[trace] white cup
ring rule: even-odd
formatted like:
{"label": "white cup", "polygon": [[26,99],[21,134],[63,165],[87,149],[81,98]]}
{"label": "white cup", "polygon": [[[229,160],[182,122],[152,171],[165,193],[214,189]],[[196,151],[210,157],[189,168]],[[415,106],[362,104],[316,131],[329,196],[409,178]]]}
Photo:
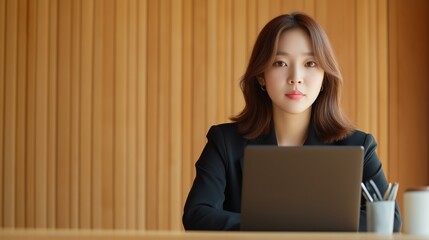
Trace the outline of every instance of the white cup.
{"label": "white cup", "polygon": [[404,217],[405,233],[409,234],[420,235],[429,235],[429,186],[427,187],[408,189],[404,194]]}
{"label": "white cup", "polygon": [[377,201],[373,202],[366,202],[367,226],[367,231],[370,232],[382,233],[387,234],[391,234],[393,231],[394,217],[395,205],[395,201]]}

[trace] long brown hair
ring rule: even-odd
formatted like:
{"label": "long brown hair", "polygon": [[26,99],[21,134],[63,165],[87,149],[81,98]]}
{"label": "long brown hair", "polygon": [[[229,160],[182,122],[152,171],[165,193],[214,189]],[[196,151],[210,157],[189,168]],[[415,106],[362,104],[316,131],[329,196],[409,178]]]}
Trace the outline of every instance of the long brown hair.
{"label": "long brown hair", "polygon": [[317,135],[321,140],[328,143],[344,138],[353,130],[353,126],[343,114],[340,105],[340,93],[342,85],[342,76],[326,33],[316,21],[307,15],[299,12],[294,12],[276,17],[266,24],[259,34],[254,46],[246,71],[240,83],[245,99],[245,106],[241,113],[230,119],[238,123],[239,131],[243,133],[247,139],[254,139],[261,135],[269,132],[272,115],[272,104],[271,100],[266,92],[261,90],[261,87],[258,81],[258,77],[262,77],[265,70],[274,60],[279,38],[282,33],[293,28],[301,28],[308,34],[311,40],[316,59],[321,67],[325,72],[322,86],[323,90],[313,104],[311,120]]}

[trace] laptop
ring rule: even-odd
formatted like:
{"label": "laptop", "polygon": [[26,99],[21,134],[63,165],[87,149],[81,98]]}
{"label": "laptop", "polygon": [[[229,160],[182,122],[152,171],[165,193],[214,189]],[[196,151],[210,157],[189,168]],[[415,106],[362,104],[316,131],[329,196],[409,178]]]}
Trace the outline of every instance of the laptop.
{"label": "laptop", "polygon": [[358,231],[359,225],[361,190],[364,151],[362,146],[312,146],[290,147],[268,146],[247,146],[244,151],[244,157],[241,214],[241,230],[252,231]]}

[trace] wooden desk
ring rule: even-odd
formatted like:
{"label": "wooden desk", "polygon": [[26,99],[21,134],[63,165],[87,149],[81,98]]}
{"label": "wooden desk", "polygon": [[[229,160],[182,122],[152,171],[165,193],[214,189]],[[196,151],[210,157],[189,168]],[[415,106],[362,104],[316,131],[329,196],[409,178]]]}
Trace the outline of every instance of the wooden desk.
{"label": "wooden desk", "polygon": [[52,239],[65,240],[73,239],[82,240],[103,240],[107,239],[124,240],[197,240],[244,240],[248,239],[255,240],[311,240],[315,239],[328,240],[365,240],[372,239],[383,240],[387,239],[392,240],[406,240],[429,239],[429,236],[415,236],[403,234],[381,235],[370,233],[335,233],[331,232],[327,233],[293,232],[195,232],[173,231],[110,231],[95,230],[91,231],[87,230],[36,230],[14,229],[0,229],[0,240],[7,240],[31,239],[38,240]]}

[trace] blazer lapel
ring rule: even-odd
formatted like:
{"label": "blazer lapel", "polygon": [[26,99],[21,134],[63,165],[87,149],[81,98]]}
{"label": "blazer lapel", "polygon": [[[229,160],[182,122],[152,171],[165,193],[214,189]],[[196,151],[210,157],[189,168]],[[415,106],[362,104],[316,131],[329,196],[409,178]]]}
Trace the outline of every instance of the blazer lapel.
{"label": "blazer lapel", "polygon": [[325,143],[317,136],[316,132],[312,123],[310,123],[308,131],[308,135],[306,141],[305,140],[304,145],[326,145],[326,143]]}
{"label": "blazer lapel", "polygon": [[271,120],[269,132],[266,134],[264,134],[253,140],[249,140],[248,143],[248,145],[277,145],[277,140],[275,132],[274,125],[273,121]]}

